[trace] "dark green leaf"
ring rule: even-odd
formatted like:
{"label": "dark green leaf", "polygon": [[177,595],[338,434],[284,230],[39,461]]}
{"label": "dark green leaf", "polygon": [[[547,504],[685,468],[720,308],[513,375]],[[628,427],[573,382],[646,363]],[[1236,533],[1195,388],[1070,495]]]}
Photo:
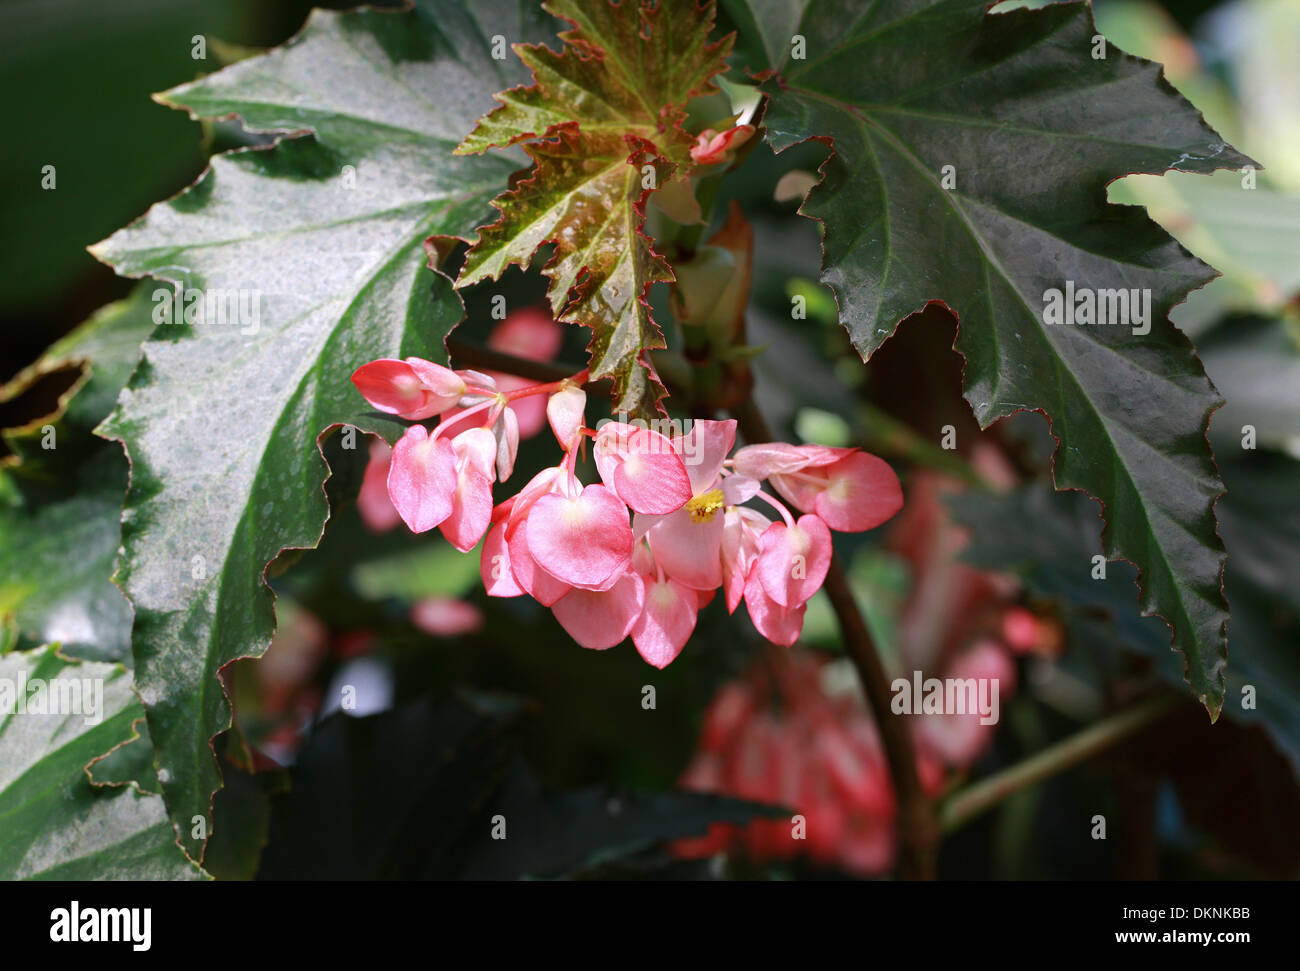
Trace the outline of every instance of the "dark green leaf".
{"label": "dark green leaf", "polygon": [[707,793],[679,791],[640,793],[616,793],[600,787],[548,793],[522,762],[517,760],[503,784],[486,805],[488,821],[499,815],[505,826],[505,839],[492,837],[492,825],[481,825],[476,829],[465,868],[459,875],[467,879],[555,878],[578,875],[614,861],[624,860],[674,839],[702,836],[716,823],[744,825],[762,817],[789,817],[789,810]]}
{"label": "dark green leaf", "polygon": [[82,375],[63,396],[59,412],[3,434],[16,457],[0,471],[0,533],[7,541],[0,545],[0,609],[20,646],[58,642],[69,656],[129,662],[131,606],[111,580],[120,540],[120,516],[127,483],[127,462],[118,445],[95,438],[90,432],[108,413],[139,358],[139,346],[152,327],[149,288],[141,287],[127,300],[109,305],[57,343],[0,391],[0,398],[15,398],[29,389],[40,377],[62,369],[79,367]]}
{"label": "dark green leaf", "polygon": [[[853,6],[811,0],[793,28],[805,43],[802,60],[782,30],[765,35],[765,48],[784,51],[768,84],[767,137],[778,151],[812,137],[831,140],[834,150],[800,211],[824,224],[824,280],[835,289],[843,322],[864,359],[882,345],[903,318],[937,299],[961,319],[956,346],[966,359],[966,396],[983,426],[1020,410],[1043,410],[1060,442],[1053,461],[1056,485],[1085,490],[1105,503],[1105,553],[1139,564],[1142,610],[1164,616],[1188,662],[1187,682],[1213,715],[1222,705],[1226,607],[1221,588],[1224,553],[1215,531],[1214,499],[1222,490],[1204,437],[1209,414],[1220,403],[1187,339],[1166,320],[1171,307],[1213,276],[1138,209],[1107,205],[1106,184],[1126,172],[1206,172],[1250,161],[1229,148],[1159,75],[1159,67],[1110,48],[1105,58],[1093,58],[1094,23],[1086,3],[986,15],[984,0],[885,0]],[[1150,332],[1124,326],[1049,326],[1044,321],[1045,293],[1076,288],[1147,290],[1150,295]]]}
{"label": "dark green leaf", "polygon": [[379,715],[356,718],[337,712],[314,730],[292,771],[292,791],[274,802],[271,834],[260,877],[274,879],[474,878],[489,879],[547,878],[575,873],[646,850],[667,840],[703,835],[714,822],[746,823],[762,816],[785,815],[785,810],[707,794],[679,792],[622,794],[596,788],[567,792],[545,792],[516,754],[519,705],[513,701],[480,697],[438,702],[426,699]]}
{"label": "dark green leaf", "polygon": [[[1233,604],[1223,714],[1236,721],[1264,726],[1300,776],[1300,659],[1294,646],[1300,642],[1300,599],[1293,578],[1300,574],[1300,515],[1294,500],[1300,493],[1300,462],[1263,452],[1221,467],[1230,490],[1220,502],[1221,531],[1231,559],[1225,588]],[[1170,654],[1166,627],[1156,619],[1139,617],[1131,599],[1136,573],[1128,563],[1109,564],[1105,579],[1092,579],[1092,556],[1099,553],[1097,506],[1078,494],[1055,495],[1041,484],[1003,495],[968,493],[947,499],[960,521],[972,530],[972,543],[965,558],[976,566],[1019,573],[1034,592],[1109,614],[1121,644],[1152,659],[1159,675],[1176,684],[1183,680],[1182,665]],[[1015,526],[1026,517],[1033,522],[1032,530]]]}
{"label": "dark green leaf", "polygon": [[222,785],[209,740],[229,725],[229,709],[216,673],[234,658],[263,653],[275,624],[264,569],[282,550],[315,546],[329,512],[321,486],[328,471],[316,444],[322,430],[366,408],[348,380],[354,368],[377,357],[444,357],[440,342],[463,314],[447,280],[426,269],[423,242],[430,234],[470,235],[515,165],[509,158],[458,158],[451,151],[498,91],[521,79],[512,62],[491,57],[490,37],[537,41],[548,33],[539,10],[524,3],[423,1],[410,11],[316,12],[291,44],[165,94],[164,100],[205,118],[237,113],[252,130],[315,133],[281,141],[271,149],[219,155],[199,183],[94,249],[124,275],[156,275],[194,290],[243,298],[241,322],[163,323],[145,346],[141,364],[102,433],[125,442],[133,466],[118,579],[136,606],[133,652],[168,806],[190,853],[202,854],[188,820],[209,813],[211,794]]}
{"label": "dark green leaf", "polygon": [[272,879],[408,879],[426,875],[449,875],[472,824],[489,825],[484,802],[498,785],[514,746],[510,737],[518,712],[517,706],[462,698],[442,703],[425,699],[392,711],[360,718],[337,712],[316,726],[294,765],[290,792],[274,801],[269,841],[264,853],[260,877]]}
{"label": "dark green leaf", "polygon": [[[135,737],[131,724],[145,715],[131,689],[131,675],[119,665],[69,661],[50,647],[0,656],[0,685],[16,688],[20,679],[30,686],[36,681],[83,688],[85,678],[101,686],[100,704],[76,714],[37,713],[30,708],[0,715],[0,879],[119,880],[198,879],[203,873],[187,860],[177,845],[161,797],[129,786],[92,786],[86,767],[100,756]],[[0,688],[0,702],[17,702]],[[34,706],[35,694],[22,692]],[[56,696],[47,687],[46,700]]]}

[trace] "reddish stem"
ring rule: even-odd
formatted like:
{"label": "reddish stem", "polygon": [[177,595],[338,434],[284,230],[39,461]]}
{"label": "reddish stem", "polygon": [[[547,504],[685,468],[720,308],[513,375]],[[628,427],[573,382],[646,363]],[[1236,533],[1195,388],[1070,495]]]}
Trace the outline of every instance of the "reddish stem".
{"label": "reddish stem", "polygon": [[[901,871],[905,880],[933,880],[936,874],[937,854],[940,831],[934,806],[924,792],[917,771],[916,753],[911,733],[904,721],[892,715],[890,682],[837,557],[833,555],[824,586],[839,623],[845,647],[856,669],[872,714],[879,729],[899,807],[898,827],[902,851]],[[747,399],[734,410],[742,434],[748,444],[772,441],[773,437],[752,399]]]}

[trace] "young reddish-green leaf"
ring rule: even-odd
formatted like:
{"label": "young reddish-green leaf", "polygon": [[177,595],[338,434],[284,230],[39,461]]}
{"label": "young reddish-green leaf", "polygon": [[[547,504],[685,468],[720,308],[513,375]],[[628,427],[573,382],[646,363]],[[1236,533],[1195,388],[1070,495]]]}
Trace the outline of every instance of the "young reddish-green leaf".
{"label": "young reddish-green leaf", "polygon": [[[237,657],[261,655],[274,629],[273,596],[265,580],[266,567],[283,549],[315,546],[329,514],[322,484],[328,472],[316,439],[328,427],[367,408],[348,378],[356,366],[378,357],[443,357],[442,339],[464,313],[447,279],[428,271],[423,241],[432,234],[466,236],[491,215],[489,204],[519,160],[455,157],[456,142],[491,103],[491,94],[524,78],[516,64],[492,57],[493,36],[512,41],[541,40],[555,29],[536,7],[497,0],[463,4],[449,0],[422,0],[407,11],[315,12],[293,43],[168,93],[163,99],[203,117],[238,115],[254,130],[311,134],[280,140],[273,148],[219,155],[199,182],[93,250],[125,275],[150,275],[181,282],[187,289],[179,311],[144,344],[142,360],[102,433],[125,442],[132,466],[117,580],[136,606],[133,652],[164,794],[182,843],[196,860],[203,852],[192,819],[211,816],[211,794],[222,785],[210,741],[231,722],[218,671]],[[211,294],[218,299],[213,317],[185,316]]]}
{"label": "young reddish-green leaf", "polygon": [[526,266],[541,245],[556,243],[556,255],[543,270],[551,282],[548,293],[556,318],[591,328],[591,376],[614,378],[616,410],[645,415],[655,411],[663,390],[643,352],[664,346],[662,334],[651,318],[645,294],[652,283],[672,281],[672,273],[643,231],[647,196],[675,173],[680,177],[691,164],[691,140],[681,128],[687,100],[712,89],[709,80],[724,67],[732,39],[709,43],[714,4],[683,0],[659,3],[553,0],[544,7],[573,26],[560,35],[566,46],[559,55],[544,46],[515,45],[516,52],[533,73],[535,84],[498,94],[501,104],[484,118],[456,151],[464,155],[525,141],[535,164],[525,178],[494,202],[502,218],[482,231],[468,253],[456,286],[462,287],[497,277],[509,265]]}
{"label": "young reddish-green leaf", "polygon": [[556,253],[546,267],[552,308],[557,318],[582,322],[591,328],[591,377],[614,377],[616,409],[641,414],[651,413],[663,391],[642,357],[644,350],[663,346],[663,338],[652,318],[643,294],[652,283],[673,280],[673,274],[642,230],[647,189],[642,167],[656,180],[669,169],[649,143],[610,132],[586,135],[569,126],[558,130],[556,139],[526,146],[535,163],[528,177],[495,201],[502,218],[483,229],[467,256],[458,284],[463,285],[498,276],[509,264],[526,265],[539,246],[554,240]]}
{"label": "young reddish-green leaf", "polygon": [[[1104,504],[1106,554],[1139,564],[1142,609],[1163,616],[1187,662],[1187,681],[1213,715],[1222,706],[1227,610],[1221,586],[1225,555],[1215,527],[1214,502],[1223,489],[1205,437],[1208,415],[1221,403],[1187,339],[1166,320],[1171,307],[1213,276],[1137,209],[1107,205],[1106,184],[1127,172],[1203,171],[1246,164],[1159,75],[1159,67],[1100,44],[1087,4],[1062,3],[1039,10],[987,15],[985,0],[883,0],[854,6],[811,0],[788,10],[793,28],[784,38],[763,27],[748,48],[783,52],[768,83],[767,136],[777,151],[814,137],[834,147],[801,211],[824,225],[824,280],[835,290],[843,322],[864,359],[885,341],[904,317],[939,299],[961,320],[956,347],[966,358],[966,396],[983,426],[1021,409],[1043,411],[1060,443],[1053,462],[1057,487],[1083,489]],[[1046,293],[1067,288],[1147,292],[1150,326],[1053,326],[1044,322]]]}
{"label": "young reddish-green leaf", "polygon": [[715,4],[685,0],[639,3],[634,0],[549,0],[543,8],[573,25],[558,36],[566,45],[559,55],[543,45],[515,45],[514,50],[533,74],[534,82],[496,95],[501,104],[482,119],[456,151],[467,154],[547,136],[560,126],[576,122],[585,134],[604,132],[635,135],[655,143],[663,155],[676,163],[688,161],[690,142],[677,127],[685,115],[685,104],[693,97],[712,90],[710,79],[725,68],[733,37],[709,43]]}

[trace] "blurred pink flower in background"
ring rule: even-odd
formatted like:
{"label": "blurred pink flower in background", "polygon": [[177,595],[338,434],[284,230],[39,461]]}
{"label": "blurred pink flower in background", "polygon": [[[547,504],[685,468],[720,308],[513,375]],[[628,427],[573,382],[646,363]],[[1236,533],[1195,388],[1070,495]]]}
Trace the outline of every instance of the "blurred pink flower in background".
{"label": "blurred pink flower in background", "polygon": [[476,632],[482,628],[484,620],[482,612],[478,607],[470,602],[451,597],[436,597],[422,598],[412,606],[410,616],[412,623],[421,630],[438,637],[451,637]]}
{"label": "blurred pink flower in background", "polygon": [[[563,342],[563,329],[548,313],[537,308],[528,307],[511,311],[489,336],[487,343],[491,349],[533,361],[546,362],[554,360]],[[509,405],[515,412],[518,421],[520,438],[526,439],[538,434],[546,424],[546,398],[541,396],[519,398]],[[495,378],[499,389],[507,392],[534,384],[532,380],[498,372],[484,371]]]}
{"label": "blurred pink flower in background", "polygon": [[[788,808],[803,821],[784,816],[756,821],[745,827],[717,824],[703,838],[678,841],[672,848],[677,855],[692,859],[741,848],[756,861],[785,860],[800,856],[863,876],[885,875],[895,865],[897,805],[879,733],[861,698],[848,661],[829,662],[814,654],[770,652],[747,676],[722,686],[706,713],[697,754],[679,781],[684,789],[717,793]],[[978,712],[971,715],[925,714],[910,718],[917,746],[917,771],[924,790],[933,797],[944,787],[950,770],[964,770],[986,751],[997,725],[981,725]],[[1008,649],[992,640],[977,644],[948,670],[948,677],[998,679],[1000,697],[1008,697],[1015,688],[1015,669]]]}
{"label": "blurred pink flower in background", "polygon": [[358,509],[363,522],[373,532],[385,532],[391,530],[402,521],[388,494],[387,480],[392,458],[392,448],[382,439],[376,436],[371,442],[369,460],[358,497]]}

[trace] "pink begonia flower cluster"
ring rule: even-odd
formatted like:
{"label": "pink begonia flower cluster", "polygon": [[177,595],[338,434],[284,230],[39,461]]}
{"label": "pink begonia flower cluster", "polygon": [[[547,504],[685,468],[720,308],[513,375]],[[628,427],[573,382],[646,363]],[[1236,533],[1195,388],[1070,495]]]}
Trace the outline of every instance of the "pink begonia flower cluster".
{"label": "pink begonia flower cluster", "polygon": [[[855,533],[881,525],[902,507],[898,477],[883,460],[855,449],[778,443],[747,445],[729,459],[736,437],[736,421],[694,420],[682,434],[667,435],[638,423],[607,421],[597,430],[585,426],[585,371],[565,381],[502,390],[493,377],[473,371],[456,371],[416,358],[372,361],[355,371],[352,381],[370,404],[382,411],[418,421],[441,415],[438,426],[411,425],[392,450],[386,481],[388,495],[401,520],[417,534],[437,527],[455,548],[468,552],[482,540],[482,576],[489,596],[530,596],[547,607],[580,646],[609,649],[630,636],[643,659],[662,669],[678,655],[695,628],[698,611],[721,589],[730,613],[743,601],[757,630],[775,644],[790,646],[800,635],[806,603],[824,581],[831,558],[831,529]],[[548,394],[545,415],[565,456],[558,465],[539,471],[517,494],[494,505],[493,485],[512,476],[520,428],[510,404],[520,398]],[[574,473],[580,449],[589,438],[600,483],[583,484]],[[777,495],[762,490],[765,480]]]}
{"label": "pink begonia flower cluster", "polygon": [[[723,685],[706,712],[697,753],[679,782],[686,790],[716,793],[789,808],[802,817],[798,829],[790,816],[758,820],[744,827],[716,823],[704,837],[679,841],[671,849],[682,858],[699,858],[742,848],[753,860],[787,860],[800,855],[862,875],[886,874],[895,864],[898,807],[879,733],[845,667],[847,661],[827,662],[813,654],[795,653],[763,659],[746,677]],[[989,748],[997,725],[982,725],[978,714],[917,715],[911,723],[916,744],[918,778],[927,794],[934,797],[943,789],[951,770],[965,770]],[[1010,651],[1000,643],[985,639],[964,652],[947,673],[952,677],[997,679],[1004,697],[1015,691],[1016,672]]]}

